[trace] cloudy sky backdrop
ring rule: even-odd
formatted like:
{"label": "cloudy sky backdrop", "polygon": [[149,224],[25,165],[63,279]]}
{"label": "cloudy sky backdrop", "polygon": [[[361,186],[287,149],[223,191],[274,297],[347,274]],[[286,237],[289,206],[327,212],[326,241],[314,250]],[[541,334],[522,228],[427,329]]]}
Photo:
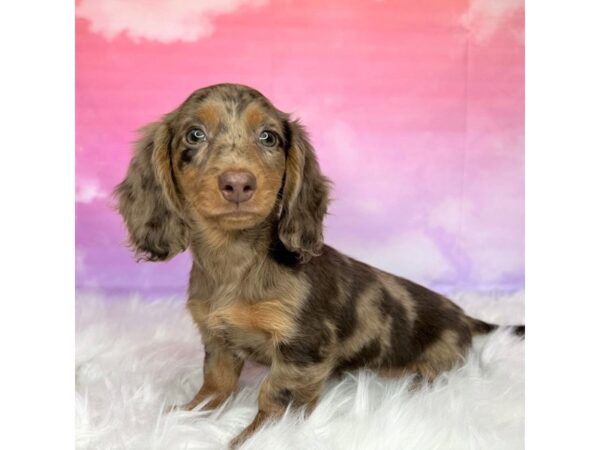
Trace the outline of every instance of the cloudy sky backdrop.
{"label": "cloudy sky backdrop", "polygon": [[81,0],[77,2],[76,44],[77,284],[80,289],[100,289],[117,293],[136,291],[158,295],[184,292],[190,263],[187,253],[167,263],[136,263],[123,244],[126,234],[109,194],[125,173],[136,129],[175,108],[193,90],[213,83],[234,82],[251,85],[266,94],[278,107],[302,119],[310,132],[324,171],[335,182],[334,201],[327,221],[326,240],[346,253],[446,292],[461,290],[515,291],[524,285],[524,17],[522,0],[343,0],[329,1],[257,0]]}

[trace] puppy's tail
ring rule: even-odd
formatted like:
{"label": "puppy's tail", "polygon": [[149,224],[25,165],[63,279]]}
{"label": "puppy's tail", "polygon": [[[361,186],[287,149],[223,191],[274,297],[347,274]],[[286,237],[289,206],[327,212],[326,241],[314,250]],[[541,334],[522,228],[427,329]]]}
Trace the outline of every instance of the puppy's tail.
{"label": "puppy's tail", "polygon": [[520,337],[525,338],[525,325],[507,326],[502,326],[495,324],[491,324],[487,322],[474,318],[468,317],[471,328],[474,335],[478,335],[487,334],[497,329],[502,328],[510,328],[513,334]]}

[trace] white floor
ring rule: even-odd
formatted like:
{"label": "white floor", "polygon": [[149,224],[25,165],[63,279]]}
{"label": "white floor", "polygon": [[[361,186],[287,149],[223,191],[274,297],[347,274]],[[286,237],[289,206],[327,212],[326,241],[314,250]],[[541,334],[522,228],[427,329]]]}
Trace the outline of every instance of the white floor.
{"label": "white floor", "polygon": [[[256,411],[257,386],[266,369],[247,365],[242,375],[240,392],[218,411],[208,413],[202,411],[162,414],[163,405],[183,403],[191,398],[201,383],[203,354],[200,338],[185,310],[183,300],[144,301],[138,298],[106,300],[97,296],[80,294],[77,301],[76,368],[76,443],[78,449],[223,449],[231,439],[251,421]],[[382,380],[367,371],[349,374],[341,380],[329,384],[319,405],[306,421],[291,415],[261,431],[244,445],[244,449],[276,450],[287,449],[413,449],[417,450],[520,449],[524,448],[524,343],[505,332],[497,332],[490,336],[477,339],[466,364],[442,377],[430,387],[416,391],[409,390],[407,380]],[[461,295],[455,300],[474,316],[499,323],[524,323],[523,294],[507,296]]]}

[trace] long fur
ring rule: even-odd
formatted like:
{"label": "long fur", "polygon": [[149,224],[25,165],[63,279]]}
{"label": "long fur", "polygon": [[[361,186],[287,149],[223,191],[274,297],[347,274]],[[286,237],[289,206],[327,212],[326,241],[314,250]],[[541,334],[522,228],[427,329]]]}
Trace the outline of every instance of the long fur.
{"label": "long fur", "polygon": [[[322,173],[308,135],[300,123],[274,107],[261,93],[243,85],[223,84],[200,89],[158,123],[145,127],[124,181],[116,189],[119,211],[123,216],[134,252],[152,261],[165,260],[189,247],[193,256],[188,293],[188,308],[206,347],[202,387],[182,408],[191,409],[201,405],[211,409],[220,407],[236,389],[244,362],[250,361],[271,367],[258,395],[258,410],[254,419],[230,445],[235,449],[267,422],[283,415],[288,407],[310,413],[317,405],[327,381],[351,371],[366,367],[385,377],[400,377],[410,372],[426,383],[463,362],[475,336],[492,332],[497,326],[469,316],[450,299],[416,283],[358,261],[323,243],[323,221],[328,206],[329,181]],[[244,186],[244,201],[233,200],[220,180],[233,173],[252,180],[255,187]],[[524,326],[512,330],[523,335]]]}
{"label": "long fur", "polygon": [[[187,401],[198,389],[202,381],[203,347],[182,299],[145,300],[139,297],[108,299],[91,294],[81,293],[76,302],[76,446],[79,450],[225,449],[228,442],[250,422],[257,409],[256,401],[260,384],[267,370],[257,365],[247,365],[242,373],[239,388],[231,399],[217,410],[177,411],[163,415],[164,406]],[[515,450],[524,448],[524,342],[501,330],[477,339],[464,364],[451,370],[428,386],[412,390],[409,375],[397,379],[381,378],[366,370],[351,372],[327,384],[320,402],[308,419],[290,412],[279,421],[267,425],[248,440],[243,449],[268,450],[342,449],[346,450],[421,449],[462,450],[466,449]],[[456,295],[457,302],[471,314],[499,323],[514,323],[523,321],[523,294],[506,296],[482,295]]]}

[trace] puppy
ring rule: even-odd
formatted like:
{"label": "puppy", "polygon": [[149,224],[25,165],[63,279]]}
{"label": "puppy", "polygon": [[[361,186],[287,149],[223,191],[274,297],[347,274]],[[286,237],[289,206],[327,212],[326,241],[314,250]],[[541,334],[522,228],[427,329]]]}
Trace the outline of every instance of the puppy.
{"label": "puppy", "polygon": [[[487,333],[498,327],[470,317],[447,298],[417,284],[352,259],[323,243],[323,221],[328,205],[329,181],[321,172],[314,151],[301,124],[273,106],[261,93],[249,87],[224,83],[195,91],[179,108],[144,128],[124,181],[115,189],[119,210],[127,226],[130,245],[141,260],[164,261],[189,248],[193,257],[187,306],[201,334],[205,349],[203,387],[185,407],[190,409],[205,401],[211,409],[221,404],[233,393],[246,358],[271,367],[260,388],[257,414],[251,424],[230,444],[234,449],[267,420],[280,416],[288,405],[310,412],[317,402],[324,383],[331,376],[363,366],[390,377],[413,372],[427,381],[461,361],[471,344],[473,335]],[[523,326],[514,328],[517,334],[525,334]]]}

